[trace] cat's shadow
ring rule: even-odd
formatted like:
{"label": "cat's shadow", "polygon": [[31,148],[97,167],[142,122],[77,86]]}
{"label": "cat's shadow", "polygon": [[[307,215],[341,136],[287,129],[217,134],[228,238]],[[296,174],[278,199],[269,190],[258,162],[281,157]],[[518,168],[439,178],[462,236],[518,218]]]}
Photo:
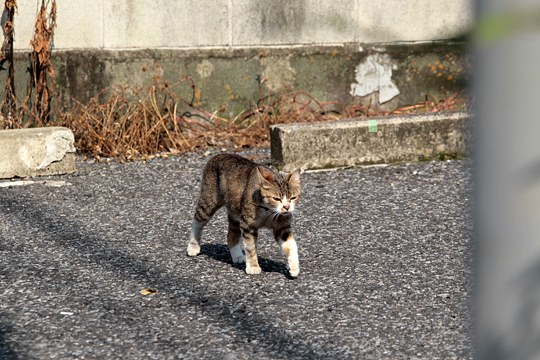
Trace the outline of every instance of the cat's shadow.
{"label": "cat's shadow", "polygon": [[[227,245],[223,244],[201,244],[201,255],[204,255],[216,260],[223,262],[243,271],[245,271],[245,263],[237,264],[233,263],[231,257],[229,249]],[[284,275],[288,278],[292,278],[289,273],[288,269],[284,263],[264,258],[259,256],[259,264],[263,272],[275,272],[280,273]]]}

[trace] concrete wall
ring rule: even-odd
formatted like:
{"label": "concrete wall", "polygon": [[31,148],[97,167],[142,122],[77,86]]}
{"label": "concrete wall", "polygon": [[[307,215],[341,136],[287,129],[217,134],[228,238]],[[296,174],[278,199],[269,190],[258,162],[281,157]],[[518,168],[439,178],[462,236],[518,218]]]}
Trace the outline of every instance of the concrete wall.
{"label": "concrete wall", "polygon": [[[157,79],[174,83],[189,75],[197,85],[196,104],[210,112],[219,111],[222,116],[233,116],[253,106],[259,99],[259,79],[264,79],[264,91],[278,92],[293,88],[304,90],[321,101],[335,102],[338,108],[358,103],[386,109],[423,101],[428,94],[436,98],[452,95],[464,89],[467,76],[466,49],[462,43],[451,40],[467,31],[472,23],[471,7],[468,0],[386,0],[268,0],[264,1],[246,0],[94,0],[57,0],[57,28],[55,33],[53,57],[56,90],[69,105],[71,98],[84,102],[102,90],[117,84],[147,86]],[[18,51],[16,66],[17,95],[25,94],[28,81],[28,51],[39,0],[18,0],[18,12],[15,19],[15,46]],[[191,89],[187,82],[182,96],[191,98]],[[1,85],[6,73],[0,72]]]}
{"label": "concrete wall", "polygon": [[[291,0],[113,0],[57,0],[57,29],[55,37],[55,50],[80,49],[129,49],[154,48],[233,47],[278,45],[360,43],[419,41],[428,41],[452,38],[468,29],[472,22],[471,6],[469,0]],[[31,38],[39,0],[18,0],[18,13],[15,20],[17,49],[27,49]]]}

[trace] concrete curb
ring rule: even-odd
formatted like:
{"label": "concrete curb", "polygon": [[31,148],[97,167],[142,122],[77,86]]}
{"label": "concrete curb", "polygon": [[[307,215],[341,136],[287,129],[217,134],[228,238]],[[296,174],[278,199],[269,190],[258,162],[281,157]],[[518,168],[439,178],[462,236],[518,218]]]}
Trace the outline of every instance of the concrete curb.
{"label": "concrete curb", "polygon": [[70,129],[63,127],[48,127],[44,128],[19,129],[11,130],[0,130],[0,178],[27,177],[45,175],[50,175],[70,173],[75,172],[75,158],[74,135]]}
{"label": "concrete curb", "polygon": [[360,118],[334,122],[324,122],[304,124],[292,124],[275,125],[270,128],[272,164],[286,172],[296,168],[314,169],[373,164],[424,160],[449,156],[454,157],[462,157],[467,155],[470,142],[469,122],[471,115],[466,112],[449,112],[377,117],[366,119]]}

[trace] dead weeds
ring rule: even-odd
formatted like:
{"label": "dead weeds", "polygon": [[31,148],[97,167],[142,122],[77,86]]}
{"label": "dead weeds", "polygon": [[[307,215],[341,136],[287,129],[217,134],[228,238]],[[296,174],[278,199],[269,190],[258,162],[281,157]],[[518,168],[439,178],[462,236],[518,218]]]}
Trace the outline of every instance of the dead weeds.
{"label": "dead weeds", "polygon": [[99,94],[86,104],[77,103],[73,108],[60,114],[54,124],[69,127],[75,133],[76,145],[80,152],[87,153],[99,160],[106,158],[114,158],[120,161],[149,158],[171,154],[180,154],[197,149],[216,148],[238,149],[269,146],[269,128],[272,124],[305,122],[330,121],[353,117],[365,118],[375,116],[462,109],[467,106],[465,98],[459,94],[440,100],[427,96],[425,102],[399,108],[391,112],[376,111],[368,106],[351,106],[341,113],[335,111],[336,103],[319,101],[309,94],[300,90],[290,90],[279,95],[261,94],[259,101],[252,109],[247,110],[233,118],[220,117],[216,112],[211,113],[193,105],[193,99],[187,100],[178,95],[180,88],[189,81],[194,94],[197,90],[191,78],[186,78],[174,84],[158,81],[144,91],[118,86],[108,91],[105,100],[100,101],[104,94]]}
{"label": "dead weeds", "polygon": [[216,113],[210,113],[193,105],[193,98],[189,101],[178,95],[185,81],[191,82],[193,92],[197,91],[191,79],[186,78],[174,84],[158,81],[144,91],[118,86],[97,95],[86,104],[76,103],[72,109],[61,112],[52,124],[71,128],[75,135],[77,149],[99,160],[106,158],[114,158],[120,161],[151,158],[161,154],[180,154],[197,149],[204,149],[214,147],[234,149],[269,146],[268,128],[271,124],[329,120],[335,120],[336,116],[326,111],[327,104],[319,102],[304,91],[291,91],[276,97],[269,96],[262,98],[255,107],[231,119],[220,116]]}
{"label": "dead weeds", "polygon": [[31,113],[35,114],[38,120],[46,123],[50,120],[54,81],[54,69],[51,58],[52,47],[56,25],[56,0],[43,0],[38,14],[34,28],[34,34],[33,38],[30,42],[32,49],[30,56],[30,78],[27,89],[27,96],[25,103],[30,109]]}
{"label": "dead weeds", "polygon": [[[191,78],[187,77],[173,84],[157,79],[147,88],[139,88],[115,86],[96,95],[87,103],[76,102],[69,109],[53,110],[48,126],[64,126],[71,129],[75,136],[75,145],[79,152],[86,154],[100,161],[113,158],[118,161],[143,160],[159,156],[165,156],[210,148],[225,148],[232,151],[248,148],[269,146],[269,127],[274,124],[283,123],[330,121],[346,118],[365,118],[384,115],[461,109],[467,106],[465,99],[460,94],[439,100],[428,96],[423,103],[399,108],[391,112],[377,111],[369,106],[353,105],[340,112],[335,110],[338,104],[331,102],[322,102],[302,90],[287,90],[278,95],[260,91],[260,99],[253,107],[232,118],[221,117],[217,112],[211,113],[193,104],[197,87]],[[0,128],[27,127],[36,121],[9,123],[0,118]],[[32,121],[39,109],[21,106],[18,111]],[[189,100],[180,95],[187,83],[194,93]],[[59,109],[60,105],[52,108]]]}

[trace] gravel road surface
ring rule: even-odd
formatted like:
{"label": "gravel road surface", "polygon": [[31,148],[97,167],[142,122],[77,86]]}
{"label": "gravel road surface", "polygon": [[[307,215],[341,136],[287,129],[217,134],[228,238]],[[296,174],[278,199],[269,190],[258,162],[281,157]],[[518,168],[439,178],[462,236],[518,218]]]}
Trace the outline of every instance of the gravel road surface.
{"label": "gravel road surface", "polygon": [[[268,232],[262,232],[259,242],[260,275],[246,275],[242,267],[232,263],[226,244],[226,216],[221,210],[205,230],[201,255],[192,259],[184,253],[203,165],[209,157],[192,155],[125,164],[78,162],[78,174],[37,179],[35,184],[0,187],[0,359],[347,359],[474,358],[470,309],[472,245],[471,194],[471,165],[469,161],[451,161],[359,168],[302,174],[303,196],[295,217],[296,236],[299,246],[301,272],[297,280],[287,277],[286,261]],[[260,150],[244,154],[260,162],[268,162],[269,151]]]}

